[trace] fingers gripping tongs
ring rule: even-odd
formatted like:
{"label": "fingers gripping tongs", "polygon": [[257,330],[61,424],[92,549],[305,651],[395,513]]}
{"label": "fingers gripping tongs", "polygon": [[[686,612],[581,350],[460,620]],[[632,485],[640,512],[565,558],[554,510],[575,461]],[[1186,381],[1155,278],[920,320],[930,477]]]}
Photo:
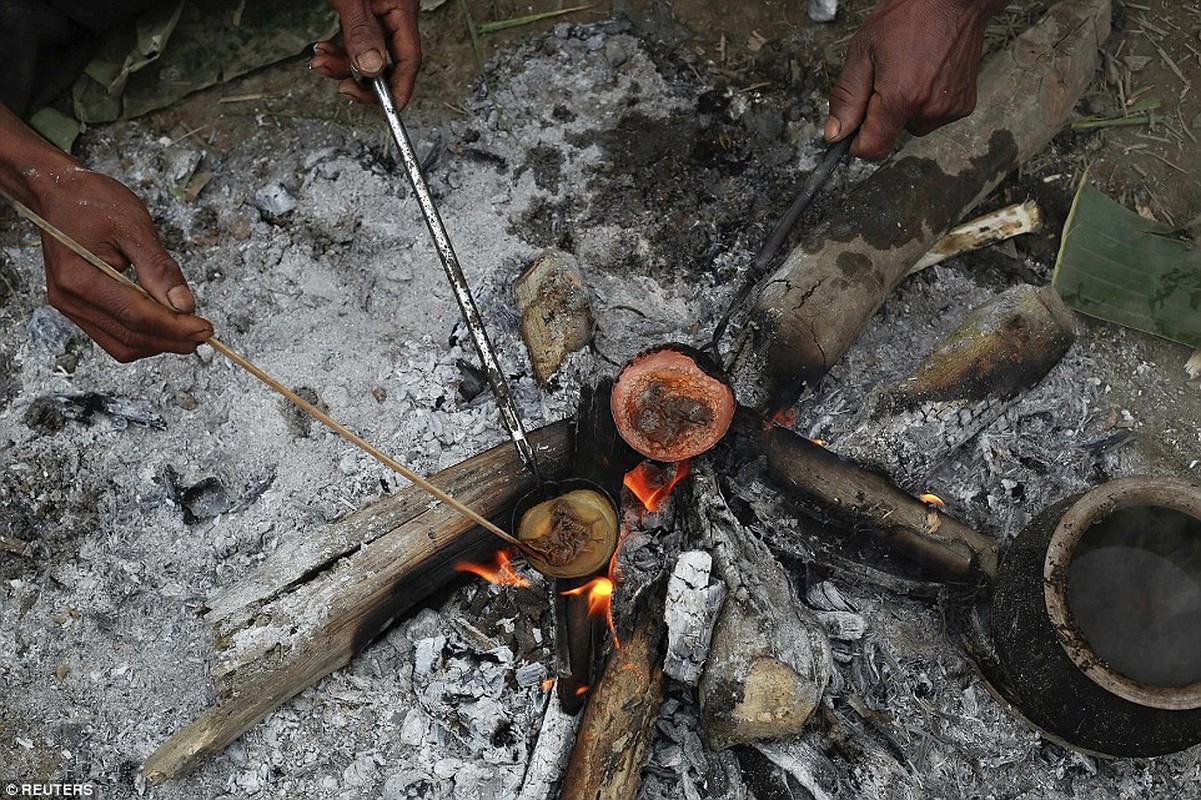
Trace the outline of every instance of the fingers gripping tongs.
{"label": "fingers gripping tongs", "polygon": [[531,445],[473,297],[445,227],[422,174],[414,149],[391,95],[385,75],[369,80],[379,101],[437,251],[479,356],[489,384],[499,407],[503,424],[510,436],[523,463],[533,474],[538,483],[542,484],[542,477]]}

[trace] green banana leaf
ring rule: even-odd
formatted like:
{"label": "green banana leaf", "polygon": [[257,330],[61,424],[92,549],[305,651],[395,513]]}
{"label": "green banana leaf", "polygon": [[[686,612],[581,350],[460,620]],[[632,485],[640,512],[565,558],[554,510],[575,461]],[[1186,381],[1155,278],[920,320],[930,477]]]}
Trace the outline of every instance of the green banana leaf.
{"label": "green banana leaf", "polygon": [[1063,232],[1052,284],[1068,305],[1085,314],[1195,347],[1201,347],[1201,243],[1193,242],[1189,231],[1144,218],[1115,202],[1085,180],[1081,182]]}

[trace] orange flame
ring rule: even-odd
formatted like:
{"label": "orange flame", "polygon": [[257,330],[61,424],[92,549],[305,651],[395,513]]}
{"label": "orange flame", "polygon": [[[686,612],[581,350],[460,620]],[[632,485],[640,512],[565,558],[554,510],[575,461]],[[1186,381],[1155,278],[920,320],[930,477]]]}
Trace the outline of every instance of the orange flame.
{"label": "orange flame", "polygon": [[517,574],[506,550],[498,550],[491,562],[482,564],[465,561],[458,561],[453,564],[453,570],[473,573],[491,583],[502,586],[525,587],[531,586],[529,581]]}
{"label": "orange flame", "polygon": [[543,691],[550,691],[553,687],[556,681],[554,677],[544,679],[541,683],[541,687]]}
{"label": "orange flame", "polygon": [[945,508],[945,503],[941,498],[934,494],[930,493],[925,493],[918,496],[918,499],[922,502],[935,506],[938,508]]}
{"label": "orange flame", "polygon": [[604,618],[612,636],[615,649],[620,647],[612,614],[612,596],[614,589],[614,582],[609,577],[597,577],[579,587],[563,592],[563,596],[574,596],[585,595],[588,603],[588,614]]}
{"label": "orange flame", "polygon": [[661,510],[675,485],[690,473],[690,463],[686,460],[674,463],[674,473],[669,478],[665,474],[665,468],[648,462],[642,462],[624,476],[623,483],[641,502],[648,511],[657,512]]}

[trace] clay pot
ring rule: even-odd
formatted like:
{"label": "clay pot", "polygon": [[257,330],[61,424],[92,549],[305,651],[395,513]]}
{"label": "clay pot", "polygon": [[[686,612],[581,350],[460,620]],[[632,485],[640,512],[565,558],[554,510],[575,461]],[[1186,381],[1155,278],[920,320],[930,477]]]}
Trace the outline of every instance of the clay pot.
{"label": "clay pot", "polygon": [[1114,757],[1155,756],[1180,750],[1201,742],[1201,486],[1165,476],[1120,479],[1058,503],[1035,517],[1016,539],[1002,560],[988,615],[998,674],[989,676],[994,686],[1032,723],[1056,741],[1087,752]]}

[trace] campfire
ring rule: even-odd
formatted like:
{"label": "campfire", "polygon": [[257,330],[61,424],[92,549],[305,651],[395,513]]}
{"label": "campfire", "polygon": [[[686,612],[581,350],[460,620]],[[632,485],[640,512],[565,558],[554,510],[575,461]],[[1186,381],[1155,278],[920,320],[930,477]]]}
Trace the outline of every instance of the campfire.
{"label": "campfire", "polygon": [[[208,604],[222,647],[216,672],[219,703],[167,742],[146,764],[152,780],[175,777],[225,747],[253,722],[318,679],[345,668],[398,621],[414,642],[410,680],[437,684],[461,706],[453,723],[405,711],[404,737],[416,747],[444,736],[489,742],[519,767],[521,798],[626,796],[707,763],[706,780],[777,797],[799,784],[819,797],[837,758],[840,770],[915,792],[922,786],[901,756],[925,735],[924,754],[947,734],[925,697],[952,689],[965,697],[963,715],[1024,716],[1013,729],[1033,742],[1036,730],[1083,751],[1117,755],[1169,752],[1194,741],[1191,662],[1156,689],[1175,698],[1175,735],[1131,750],[1126,736],[1097,743],[1031,703],[1008,643],[993,641],[1006,621],[1007,541],[1021,529],[1006,522],[1041,509],[1023,509],[1018,484],[994,527],[964,517],[965,489],[930,477],[1052,369],[1075,339],[1073,318],[1045,289],[1024,285],[986,300],[915,369],[867,390],[840,360],[883,295],[907,270],[863,251],[864,242],[892,234],[885,223],[858,239],[845,222],[819,231],[839,246],[810,254],[819,267],[863,282],[841,289],[860,306],[843,315],[837,298],[819,295],[815,314],[799,321],[783,314],[826,285],[803,286],[791,257],[735,330],[740,338],[721,350],[650,340],[624,364],[593,369],[569,418],[528,432],[542,472],[533,476],[508,444],[488,450],[431,476],[439,487],[517,537],[521,549],[502,548],[491,534],[414,490],[405,490],[334,524],[311,545],[272,557],[255,576]],[[902,700],[889,693],[902,635],[923,646],[938,639],[971,654],[987,684],[937,662]],[[940,222],[901,220],[904,242],[876,246],[916,256],[930,244],[911,233],[949,227],[970,204],[958,187],[924,210]],[[989,159],[971,173],[981,195],[1012,166],[1009,142],[976,143]],[[442,626],[411,612],[441,587],[458,587],[464,599]],[[498,722],[489,690],[530,706],[517,733]],[[885,166],[879,184],[849,206],[867,210],[911,177]],[[521,330],[547,332],[546,294],[531,290]],[[551,347],[528,342],[541,378],[555,374]],[[592,313],[571,297],[572,329],[592,331]],[[537,258],[541,268],[571,260],[550,249]],[[1002,445],[992,441],[986,457],[1003,460]],[[444,675],[464,676],[461,696]],[[948,620],[948,630],[929,626],[931,616]],[[446,645],[450,629],[467,645]],[[890,609],[914,611],[915,624]],[[1069,691],[1054,702],[1074,708]],[[1117,703],[1145,704],[1119,692]]]}

